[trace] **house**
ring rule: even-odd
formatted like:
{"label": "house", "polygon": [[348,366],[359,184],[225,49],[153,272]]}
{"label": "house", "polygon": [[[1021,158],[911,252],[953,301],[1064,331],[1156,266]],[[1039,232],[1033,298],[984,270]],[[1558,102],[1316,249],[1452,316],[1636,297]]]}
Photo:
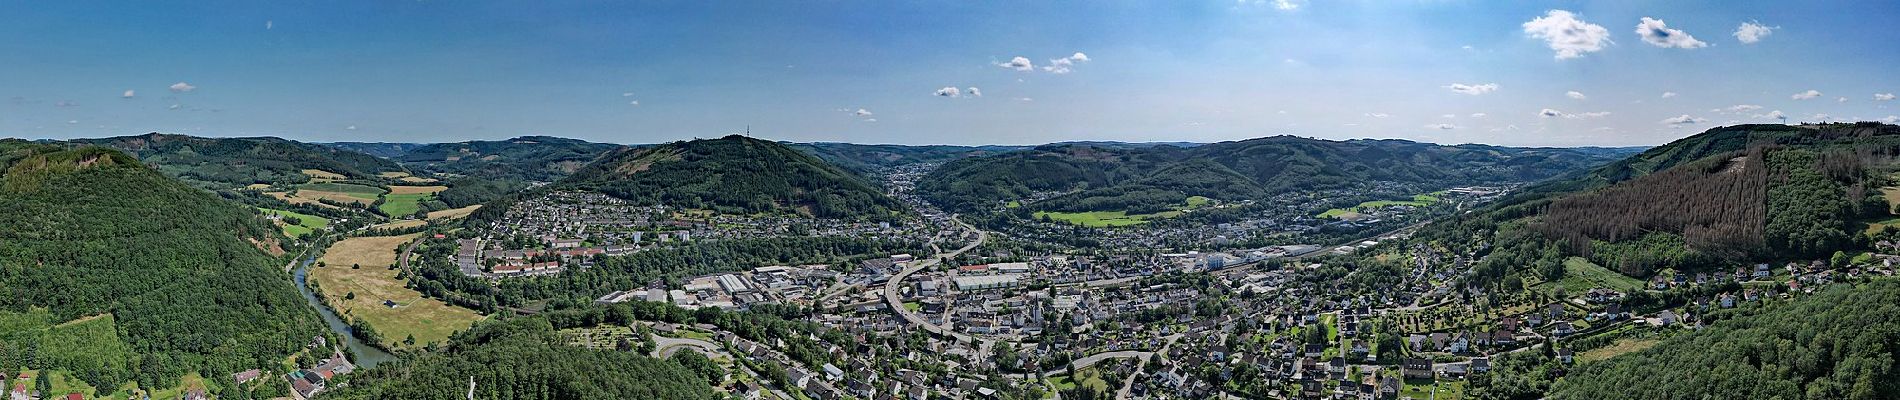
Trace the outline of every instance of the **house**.
{"label": "house", "polygon": [[1664,310],[1658,314],[1659,326],[1668,326],[1676,324],[1678,321],[1678,317],[1676,313],[1671,310]]}
{"label": "house", "polygon": [[239,384],[243,384],[260,377],[261,371],[257,369],[248,370],[233,374],[233,381]]}
{"label": "house", "polygon": [[1478,357],[1470,359],[1470,366],[1471,372],[1478,373],[1486,372],[1490,370],[1490,365],[1487,357]]}
{"label": "house", "polygon": [[1564,349],[1559,349],[1556,353],[1560,361],[1564,363],[1569,363],[1573,361],[1573,357],[1574,353],[1571,349],[1566,348]]}
{"label": "house", "polygon": [[188,391],[182,395],[182,400],[209,400],[209,397],[205,389],[200,388]]}
{"label": "house", "polygon": [[1402,375],[1407,378],[1429,379],[1434,377],[1432,360],[1423,358],[1408,358],[1403,361],[1401,371]]}
{"label": "house", "polygon": [[1555,336],[1568,336],[1575,333],[1573,325],[1568,321],[1559,321],[1553,325],[1552,331]]}

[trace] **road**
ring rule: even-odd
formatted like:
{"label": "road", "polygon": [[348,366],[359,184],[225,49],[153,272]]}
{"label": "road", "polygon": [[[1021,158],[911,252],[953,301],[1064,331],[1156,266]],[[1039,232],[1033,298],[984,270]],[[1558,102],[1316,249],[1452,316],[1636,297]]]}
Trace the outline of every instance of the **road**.
{"label": "road", "polygon": [[713,343],[695,339],[685,338],[676,338],[654,335],[655,347],[654,356],[660,358],[668,358],[674,354],[680,349],[690,347],[695,348],[703,354],[711,358],[725,357],[724,353],[720,346]]}
{"label": "road", "polygon": [[[1133,373],[1126,377],[1116,394],[1116,399],[1131,399],[1132,386],[1136,379],[1141,374],[1137,373]],[[1168,336],[1164,345],[1154,353],[1164,353],[1185,333],[1176,333],[1178,334]],[[1151,357],[1142,357],[1137,366],[1136,371],[1140,371],[1146,368]]]}
{"label": "road", "polygon": [[921,316],[905,308],[902,299],[898,293],[904,279],[917,272],[938,265],[944,258],[954,258],[961,254],[981,245],[987,240],[988,233],[952,217],[952,221],[969,230],[977,233],[977,239],[965,246],[948,253],[940,253],[923,260],[919,260],[891,277],[885,284],[884,291],[887,305],[908,323],[919,326],[933,334],[950,337],[961,342],[979,343],[985,350],[993,341],[974,337],[958,333],[937,325],[930,323]]}

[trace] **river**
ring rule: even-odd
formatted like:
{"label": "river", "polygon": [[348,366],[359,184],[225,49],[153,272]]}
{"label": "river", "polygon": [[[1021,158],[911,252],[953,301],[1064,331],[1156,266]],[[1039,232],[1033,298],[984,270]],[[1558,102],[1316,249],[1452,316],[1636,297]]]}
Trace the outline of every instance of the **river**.
{"label": "river", "polygon": [[294,281],[297,288],[306,300],[319,314],[329,328],[341,336],[346,348],[352,353],[354,364],[362,368],[368,368],[384,362],[394,361],[397,357],[392,354],[367,344],[355,336],[351,327],[328,307],[322,303],[306,284],[306,276],[308,267],[315,259],[314,255],[305,259],[294,271]]}

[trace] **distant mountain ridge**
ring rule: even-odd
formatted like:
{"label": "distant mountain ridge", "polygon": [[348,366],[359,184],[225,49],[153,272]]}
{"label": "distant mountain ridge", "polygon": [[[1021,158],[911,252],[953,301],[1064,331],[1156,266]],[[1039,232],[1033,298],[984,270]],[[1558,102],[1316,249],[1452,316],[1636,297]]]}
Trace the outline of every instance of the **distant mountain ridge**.
{"label": "distant mountain ridge", "polygon": [[214,138],[155,133],[140,135],[90,139],[76,139],[57,143],[109,147],[130,153],[146,163],[155,165],[163,172],[186,180],[240,186],[256,183],[300,183],[310,179],[301,170],[314,169],[343,175],[350,178],[369,178],[383,172],[399,172],[405,170],[394,162],[366,154],[327,146],[272,137]]}
{"label": "distant mountain ridge", "polygon": [[1287,191],[1350,188],[1377,181],[1443,185],[1489,184],[1537,181],[1613,160],[1626,150],[1606,149],[1517,148],[1485,145],[1448,146],[1394,139],[1335,141],[1285,136],[1277,136],[1186,147],[1167,145],[1144,146],[1105,146],[1093,144],[1051,144],[1024,151],[952,161],[930,175],[921,188],[928,198],[954,210],[971,210],[1044,192],[1078,191],[1062,201],[1084,208],[1109,208],[1156,201],[1181,201],[1190,195],[1229,200],[1253,199]]}
{"label": "distant mountain ridge", "polygon": [[613,150],[626,146],[547,136],[523,136],[499,141],[474,141],[427,144],[413,148],[394,159],[406,165],[429,172],[498,179],[513,179],[548,182],[559,180]]}

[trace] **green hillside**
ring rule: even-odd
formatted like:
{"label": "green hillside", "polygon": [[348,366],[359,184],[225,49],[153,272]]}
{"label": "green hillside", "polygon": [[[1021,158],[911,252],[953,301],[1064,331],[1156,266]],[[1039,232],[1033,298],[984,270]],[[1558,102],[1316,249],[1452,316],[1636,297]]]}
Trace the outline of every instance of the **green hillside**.
{"label": "green hillside", "polygon": [[323,332],[315,313],[306,306],[280,268],[283,263],[260,249],[276,250],[281,238],[276,229],[253,210],[222,202],[210,193],[189,187],[148,168],[124,152],[96,147],[69,149],[8,139],[0,142],[0,251],[0,322],[0,346],[0,370],[28,367],[62,371],[95,387],[117,388],[127,381],[149,388],[173,387],[187,373],[224,377],[236,371],[273,365]]}
{"label": "green hillside", "polygon": [[127,152],[167,174],[184,180],[216,187],[242,186],[257,183],[302,183],[311,179],[303,170],[319,170],[353,179],[369,179],[382,172],[404,171],[402,167],[391,161],[366,154],[320,145],[269,137],[247,138],[211,138],[153,133],[144,135],[74,140],[70,144],[108,147]]}
{"label": "green hillside", "polygon": [[826,218],[865,220],[890,220],[903,212],[903,206],[861,177],[779,143],[734,135],[723,138],[677,142],[647,147],[621,149],[607,155],[554,185],[558,188],[593,190],[645,204],[664,204],[677,207],[712,209],[728,213],[784,212]]}
{"label": "green hillside", "polygon": [[498,141],[475,141],[429,144],[411,148],[394,159],[414,169],[436,173],[492,179],[551,182],[563,178],[603,155],[623,146],[618,145],[544,136],[526,136]]}
{"label": "green hillside", "polygon": [[1614,160],[1629,149],[1568,149],[1516,148],[1476,145],[1447,146],[1398,140],[1333,141],[1283,136],[1183,147],[1168,145],[1142,146],[1110,146],[1094,144],[1056,144],[1030,150],[949,162],[926,178],[921,189],[928,198],[952,210],[976,210],[1043,192],[1067,193],[1038,206],[1043,210],[1076,212],[1125,210],[1133,213],[1158,210],[1194,195],[1229,201],[1256,199],[1290,191],[1362,188],[1379,181],[1443,186],[1530,182],[1558,176]]}
{"label": "green hillside", "polygon": [[446,350],[378,367],[348,377],[347,385],[319,396],[320,399],[428,399],[463,400],[470,390],[470,380],[474,382],[474,399],[655,399],[708,400],[720,398],[693,372],[677,363],[629,352],[597,350],[565,345],[546,316],[487,321],[455,336]]}

